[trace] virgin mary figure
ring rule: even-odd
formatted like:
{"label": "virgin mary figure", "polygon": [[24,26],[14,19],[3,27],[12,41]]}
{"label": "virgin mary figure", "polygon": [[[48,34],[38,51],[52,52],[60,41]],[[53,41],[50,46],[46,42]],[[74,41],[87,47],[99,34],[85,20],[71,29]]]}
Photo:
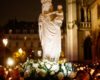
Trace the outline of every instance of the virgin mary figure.
{"label": "virgin mary figure", "polygon": [[60,5],[59,4],[58,9],[57,11],[53,11],[53,7],[52,2],[51,0],[41,0],[42,6],[42,12],[39,17],[39,35],[41,43],[41,44],[43,51],[43,59],[46,59],[54,61],[58,61],[60,56],[61,50],[61,28],[60,30],[63,20],[63,15],[62,6]]}

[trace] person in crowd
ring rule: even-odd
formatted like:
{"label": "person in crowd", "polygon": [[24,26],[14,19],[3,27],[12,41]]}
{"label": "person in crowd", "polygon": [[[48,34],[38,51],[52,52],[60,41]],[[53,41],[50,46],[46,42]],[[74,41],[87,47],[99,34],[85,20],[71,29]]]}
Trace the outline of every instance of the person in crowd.
{"label": "person in crowd", "polygon": [[13,69],[11,77],[11,80],[20,80],[20,74],[18,69]]}
{"label": "person in crowd", "polygon": [[5,74],[4,67],[2,66],[0,66],[0,80],[5,80]]}
{"label": "person in crowd", "polygon": [[90,80],[90,76],[89,75],[86,71],[82,70],[80,70],[79,72],[78,70],[75,80]]}

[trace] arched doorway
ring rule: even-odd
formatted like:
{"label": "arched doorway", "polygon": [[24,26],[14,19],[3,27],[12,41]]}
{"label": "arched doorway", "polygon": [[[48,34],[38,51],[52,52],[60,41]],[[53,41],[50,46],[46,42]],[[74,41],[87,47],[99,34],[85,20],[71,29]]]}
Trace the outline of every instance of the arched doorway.
{"label": "arched doorway", "polygon": [[87,36],[84,41],[83,45],[84,49],[84,60],[92,60],[92,41],[90,36]]}

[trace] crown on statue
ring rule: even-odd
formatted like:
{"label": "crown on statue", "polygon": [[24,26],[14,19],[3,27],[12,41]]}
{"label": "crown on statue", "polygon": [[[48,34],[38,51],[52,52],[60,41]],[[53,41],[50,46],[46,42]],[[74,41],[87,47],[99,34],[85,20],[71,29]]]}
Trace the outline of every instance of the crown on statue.
{"label": "crown on statue", "polygon": [[50,2],[51,4],[52,0],[41,0],[42,5],[43,4],[47,2]]}

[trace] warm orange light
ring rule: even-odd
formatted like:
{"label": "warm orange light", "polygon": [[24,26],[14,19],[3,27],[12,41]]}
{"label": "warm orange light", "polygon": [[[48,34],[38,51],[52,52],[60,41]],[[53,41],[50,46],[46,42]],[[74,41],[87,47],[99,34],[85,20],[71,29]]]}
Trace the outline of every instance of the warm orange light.
{"label": "warm orange light", "polygon": [[7,63],[8,66],[13,66],[14,64],[14,60],[12,58],[8,58]]}
{"label": "warm orange light", "polygon": [[22,48],[21,48],[17,51],[21,54],[23,53],[23,52]]}
{"label": "warm orange light", "polygon": [[2,41],[5,47],[6,45],[7,47],[8,41],[7,37],[6,39],[5,37]]}

